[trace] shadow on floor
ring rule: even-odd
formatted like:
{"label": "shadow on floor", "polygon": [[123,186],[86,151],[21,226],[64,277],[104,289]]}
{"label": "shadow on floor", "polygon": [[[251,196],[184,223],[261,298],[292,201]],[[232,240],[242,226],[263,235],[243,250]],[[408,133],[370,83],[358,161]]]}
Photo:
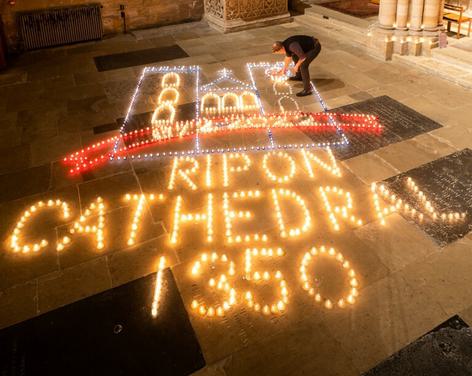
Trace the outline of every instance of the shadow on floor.
{"label": "shadow on floor", "polygon": [[334,78],[315,78],[311,80],[316,87],[317,88],[326,91],[338,89],[345,87],[345,86],[344,82],[338,79]]}

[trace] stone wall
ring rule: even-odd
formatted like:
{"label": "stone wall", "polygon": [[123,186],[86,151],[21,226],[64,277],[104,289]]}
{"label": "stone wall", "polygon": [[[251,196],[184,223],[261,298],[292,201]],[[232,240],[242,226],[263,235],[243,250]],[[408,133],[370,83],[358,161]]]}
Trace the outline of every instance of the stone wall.
{"label": "stone wall", "polygon": [[[120,4],[126,4],[126,10],[127,22],[129,29],[137,29],[200,20],[203,15],[203,0],[123,0],[119,1],[109,0],[96,1],[101,3],[103,7],[102,12],[104,28],[106,34],[110,34],[117,33],[122,31],[122,21],[119,8]],[[38,9],[42,9],[50,7],[75,5],[94,2],[94,0],[87,1],[73,0],[16,0],[14,5],[9,5],[7,0],[0,0],[0,14],[3,19],[5,26],[5,31],[9,45],[14,46],[18,38],[15,17],[15,13],[19,11]]]}

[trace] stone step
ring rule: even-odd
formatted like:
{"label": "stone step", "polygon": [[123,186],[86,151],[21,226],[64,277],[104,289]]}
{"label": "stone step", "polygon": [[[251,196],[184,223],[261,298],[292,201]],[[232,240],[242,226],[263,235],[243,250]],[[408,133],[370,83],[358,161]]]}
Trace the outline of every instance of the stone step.
{"label": "stone step", "polygon": [[472,89],[472,74],[470,70],[459,67],[446,61],[442,61],[435,58],[425,57],[406,56],[394,55],[392,60],[394,61],[406,64],[422,70],[428,73],[430,73],[468,89]]}
{"label": "stone step", "polygon": [[346,14],[337,11],[332,9],[313,4],[310,8],[305,8],[305,14],[312,14],[317,15],[323,17],[329,17],[329,18],[344,22],[350,25],[356,26],[362,28],[368,28],[371,22],[368,20],[359,18]]}
{"label": "stone step", "polygon": [[446,47],[448,48],[442,49],[436,49],[432,51],[432,57],[440,61],[446,62],[459,68],[468,69],[470,70],[472,67],[472,53],[467,51],[462,50],[451,46]]}
{"label": "stone step", "polygon": [[320,22],[333,27],[341,27],[342,29],[356,34],[363,35],[367,34],[369,24],[368,26],[359,26],[354,24],[350,24],[347,20],[342,20],[334,18],[325,18],[321,15],[316,13],[308,13],[301,17],[307,22],[311,22],[319,24]]}
{"label": "stone step", "polygon": [[319,27],[323,27],[326,32],[330,34],[334,34],[337,39],[341,39],[341,37],[353,40],[355,42],[364,44],[367,36],[367,30],[362,28],[357,27],[347,24],[342,21],[330,19],[323,19],[322,17],[310,15],[306,15],[297,17],[296,21],[306,26],[311,26],[315,25]]}

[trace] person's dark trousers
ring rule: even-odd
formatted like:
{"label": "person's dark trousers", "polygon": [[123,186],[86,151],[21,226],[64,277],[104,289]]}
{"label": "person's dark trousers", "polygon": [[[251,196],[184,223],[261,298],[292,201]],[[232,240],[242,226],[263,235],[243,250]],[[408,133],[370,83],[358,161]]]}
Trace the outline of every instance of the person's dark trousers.
{"label": "person's dark trousers", "polygon": [[[296,75],[297,78],[301,78],[303,80],[304,90],[307,91],[311,91],[311,87],[309,70],[309,66],[313,60],[317,57],[321,50],[321,46],[319,42],[316,42],[314,49],[306,53],[305,52],[306,58],[300,66],[298,71]],[[291,57],[295,64],[298,62],[299,58],[295,54]]]}

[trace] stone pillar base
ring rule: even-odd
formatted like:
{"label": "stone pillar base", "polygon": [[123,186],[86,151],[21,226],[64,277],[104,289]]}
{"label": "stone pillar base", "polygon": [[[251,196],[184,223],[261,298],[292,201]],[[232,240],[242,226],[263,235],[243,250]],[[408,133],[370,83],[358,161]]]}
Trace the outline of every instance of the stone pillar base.
{"label": "stone pillar base", "polygon": [[376,51],[380,53],[381,57],[386,60],[391,60],[392,58],[394,47],[394,43],[391,39],[394,33],[393,30],[386,29],[382,28],[378,28],[369,33],[369,47]]}
{"label": "stone pillar base", "polygon": [[431,56],[431,50],[438,47],[438,32],[422,32],[403,30],[388,30],[381,28],[377,28],[370,33],[370,47],[378,51],[385,60],[391,60],[393,55],[394,54],[414,56]]}
{"label": "stone pillar base", "polygon": [[222,32],[227,33],[265,26],[284,23],[293,22],[293,18],[291,16],[289,12],[280,15],[261,18],[249,21],[247,21],[240,19],[226,20],[216,17],[211,14],[206,14],[205,18],[210,26]]}

